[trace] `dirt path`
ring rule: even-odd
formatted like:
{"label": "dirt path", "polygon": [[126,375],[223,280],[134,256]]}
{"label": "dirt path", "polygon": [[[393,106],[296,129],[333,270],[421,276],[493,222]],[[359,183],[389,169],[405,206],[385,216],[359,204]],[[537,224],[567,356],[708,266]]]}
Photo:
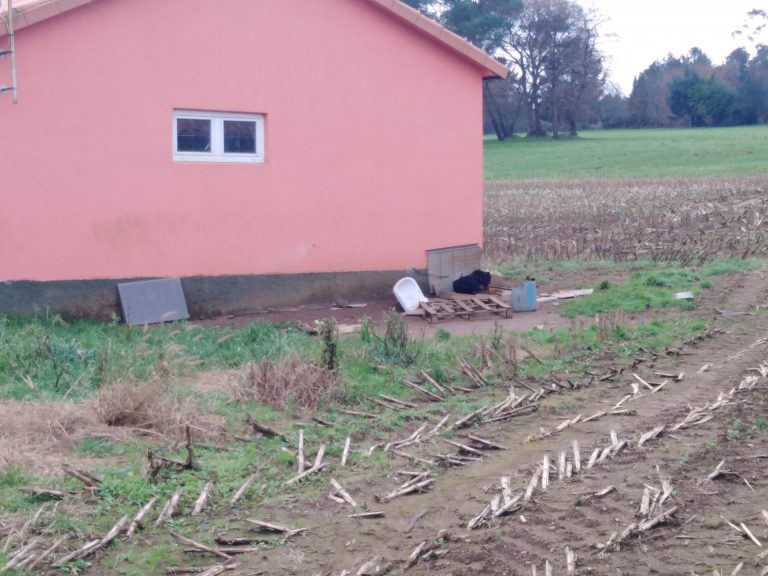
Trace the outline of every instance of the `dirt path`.
{"label": "dirt path", "polygon": [[[454,537],[439,546],[447,555],[412,567],[408,574],[531,574],[531,564],[543,575],[546,560],[552,563],[555,574],[566,574],[564,546],[570,546],[577,555],[577,574],[712,574],[715,568],[728,575],[741,562],[748,562],[741,574],[761,574],[753,562],[760,549],[719,517],[747,523],[760,541],[766,534],[766,521],[758,513],[768,506],[768,483],[764,459],[746,459],[732,464],[737,473],[700,485],[721,459],[768,453],[768,434],[765,429],[767,379],[762,377],[755,391],[739,394],[706,424],[666,434],[638,449],[635,444],[640,433],[681,420],[693,406],[713,403],[721,391],[729,391],[767,359],[768,324],[761,315],[717,320],[720,333],[685,349],[681,356],[647,356],[633,369],[627,370],[615,380],[548,397],[536,414],[470,430],[507,447],[506,451],[487,452],[482,462],[441,472],[432,491],[380,504],[375,500],[407,479],[401,476],[344,478],[344,487],[371,510],[385,510],[385,519],[354,520],[347,517],[351,510],[326,498],[299,501],[257,512],[264,518],[295,525],[297,518],[314,528],[307,534],[257,557],[242,558],[238,574],[263,570],[269,574],[355,574],[362,565],[377,556],[379,566],[391,565],[393,573],[402,573],[411,551],[422,541],[433,542],[439,530],[449,530]],[[609,446],[611,430],[630,446],[605,463],[560,482],[555,475],[547,492],[538,491],[519,513],[497,519],[477,530],[466,530],[467,522],[481,511],[498,491],[501,476],[510,476],[513,493],[521,493],[546,454],[554,464],[562,450],[570,451],[574,439],[581,445],[582,462],[586,462],[593,448]],[[595,547],[632,524],[646,484],[661,487],[661,478],[670,479],[675,491],[663,509],[679,506],[675,518],[640,537],[634,535],[619,547],[603,551]],[[751,273],[737,286],[713,292],[698,314],[712,315],[716,309],[746,310],[751,306],[768,304],[768,282],[758,273]],[[578,423],[557,434],[529,442],[544,429],[551,431],[565,419],[607,410],[632,391],[633,371],[646,381],[661,380],[654,372],[686,373],[682,382],[669,381],[657,394],[644,389],[622,407],[636,411],[633,416],[607,416],[588,423]],[[585,495],[613,485],[616,490],[604,498],[585,500]],[[424,455],[448,449],[439,441],[416,452]],[[415,465],[403,460],[400,467],[412,471]]]}

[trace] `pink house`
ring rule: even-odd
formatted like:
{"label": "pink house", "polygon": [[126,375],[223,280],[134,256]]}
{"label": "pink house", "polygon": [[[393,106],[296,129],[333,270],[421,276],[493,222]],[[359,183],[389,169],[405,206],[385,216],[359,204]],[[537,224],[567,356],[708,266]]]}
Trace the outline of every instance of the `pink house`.
{"label": "pink house", "polygon": [[[0,94],[0,312],[26,314],[36,309],[103,317],[117,309],[116,280],[181,276],[193,316],[252,309],[344,295],[389,291],[393,282],[406,272],[425,268],[427,249],[481,242],[483,197],[482,126],[482,78],[507,74],[502,64],[396,0],[18,0],[14,2],[19,104]],[[0,59],[0,86],[10,80],[9,59]],[[7,25],[0,21],[0,46],[7,46]]]}

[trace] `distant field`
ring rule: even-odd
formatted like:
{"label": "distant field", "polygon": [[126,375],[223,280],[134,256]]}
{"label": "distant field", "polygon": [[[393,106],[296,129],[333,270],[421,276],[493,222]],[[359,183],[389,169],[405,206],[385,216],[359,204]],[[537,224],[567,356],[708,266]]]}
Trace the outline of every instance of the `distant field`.
{"label": "distant field", "polygon": [[485,172],[487,180],[578,179],[716,176],[768,174],[768,126],[749,127],[682,129],[585,131],[577,138],[565,137],[559,140],[518,137],[503,143],[492,140],[485,141]]}

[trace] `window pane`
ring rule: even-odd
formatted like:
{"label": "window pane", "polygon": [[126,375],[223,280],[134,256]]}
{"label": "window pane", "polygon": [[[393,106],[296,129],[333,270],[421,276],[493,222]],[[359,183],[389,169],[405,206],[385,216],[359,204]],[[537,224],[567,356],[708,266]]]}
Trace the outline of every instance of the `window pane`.
{"label": "window pane", "polygon": [[224,153],[241,153],[256,154],[256,122],[252,121],[240,121],[224,120]]}
{"label": "window pane", "polygon": [[177,152],[211,152],[211,121],[207,119],[199,119],[177,118]]}

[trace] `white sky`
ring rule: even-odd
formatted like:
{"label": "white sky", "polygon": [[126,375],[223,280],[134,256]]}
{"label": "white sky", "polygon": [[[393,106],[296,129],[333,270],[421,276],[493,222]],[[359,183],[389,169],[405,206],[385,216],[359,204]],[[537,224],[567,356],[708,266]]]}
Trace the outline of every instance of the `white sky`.
{"label": "white sky", "polygon": [[603,42],[603,49],[610,59],[608,63],[612,81],[618,84],[626,96],[631,92],[633,79],[654,61],[663,58],[669,53],[676,55],[686,54],[694,45],[703,50],[715,64],[720,64],[732,50],[743,45],[750,49],[747,38],[732,38],[732,32],[745,22],[747,12],[753,8],[766,8],[766,0],[584,0],[584,7],[593,6],[604,16],[605,21],[601,28],[602,34],[608,36]]}

